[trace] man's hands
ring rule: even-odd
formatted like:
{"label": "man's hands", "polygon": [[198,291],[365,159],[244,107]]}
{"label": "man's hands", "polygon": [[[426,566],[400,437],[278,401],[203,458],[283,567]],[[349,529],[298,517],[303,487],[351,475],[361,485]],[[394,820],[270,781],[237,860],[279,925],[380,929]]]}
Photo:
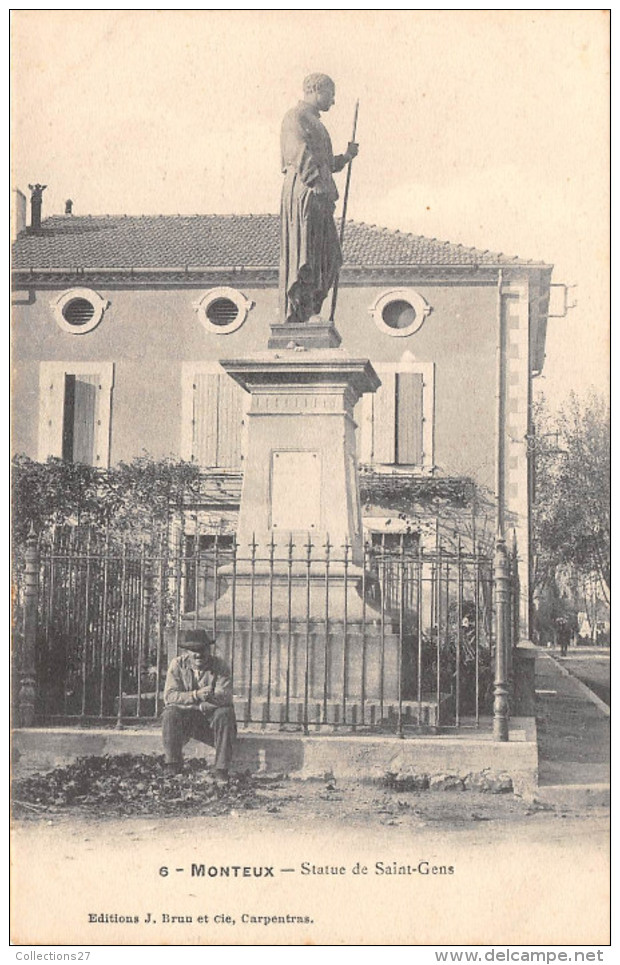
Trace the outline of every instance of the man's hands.
{"label": "man's hands", "polygon": [[211,687],[204,687],[195,690],[194,692],[196,700],[201,701],[208,701],[208,699],[211,695]]}
{"label": "man's hands", "polygon": [[209,699],[213,697],[213,695],[210,687],[205,687],[194,690],[195,699],[198,701],[199,710],[204,713],[207,713],[217,709],[218,704]]}
{"label": "man's hands", "polygon": [[347,148],[346,155],[349,161],[353,160],[357,156],[359,152],[359,144],[356,142],[349,142]]}

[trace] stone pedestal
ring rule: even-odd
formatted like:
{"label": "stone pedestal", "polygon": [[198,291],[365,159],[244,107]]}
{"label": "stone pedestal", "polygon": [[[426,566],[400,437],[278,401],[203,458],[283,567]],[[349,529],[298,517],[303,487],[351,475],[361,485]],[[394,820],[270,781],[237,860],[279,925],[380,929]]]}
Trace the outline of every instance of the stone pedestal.
{"label": "stone pedestal", "polygon": [[378,389],[380,382],[368,359],[355,359],[337,347],[341,339],[332,324],[320,320],[295,332],[290,325],[272,327],[271,350],[248,358],[222,360],[222,368],[251,395],[243,486],[237,534],[237,562],[218,571],[217,627],[220,652],[234,666],[235,692],[279,701],[310,701],[343,706],[348,695],[393,693],[398,675],[398,642],[388,627],[380,640],[370,602],[364,600],[363,537],[353,410],[361,395]]}
{"label": "stone pedestal", "polygon": [[319,562],[329,541],[332,559],[343,558],[343,546],[349,545],[349,561],[361,566],[363,543],[353,408],[362,394],[375,391],[381,384],[368,359],[354,359],[341,349],[320,349],[271,351],[245,359],[222,360],[224,370],[251,395],[244,477],[237,537],[241,557],[248,556],[248,547],[255,542],[257,559],[267,560],[273,540],[277,565],[288,559],[290,541],[295,545],[295,560],[303,560],[310,539],[312,560]]}

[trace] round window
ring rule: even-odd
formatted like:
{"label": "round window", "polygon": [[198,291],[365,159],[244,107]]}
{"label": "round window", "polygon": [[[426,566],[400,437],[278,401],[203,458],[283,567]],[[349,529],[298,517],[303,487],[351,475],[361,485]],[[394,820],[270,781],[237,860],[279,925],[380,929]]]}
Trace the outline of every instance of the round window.
{"label": "round window", "polygon": [[236,321],[239,309],[236,303],[227,298],[218,298],[210,303],[206,310],[207,317],[212,324],[221,327],[227,327]]}
{"label": "round window", "polygon": [[408,302],[402,299],[398,299],[386,304],[382,312],[383,321],[391,328],[396,329],[405,329],[414,324],[416,317],[416,312],[412,305]]}
{"label": "round window", "polygon": [[232,333],[241,327],[254,303],[237,290],[227,287],[221,287],[208,291],[195,305],[200,320],[206,330],[220,335]]}
{"label": "round window", "polygon": [[66,322],[72,326],[82,326],[88,324],[95,314],[95,308],[91,302],[83,298],[74,298],[65,304],[62,310],[62,314]]}
{"label": "round window", "polygon": [[385,334],[398,337],[412,335],[420,329],[426,317],[432,310],[424,298],[417,292],[411,289],[396,289],[385,292],[379,296],[369,310],[378,328]]}
{"label": "round window", "polygon": [[76,288],[63,293],[51,304],[57,324],[64,331],[73,335],[83,335],[93,330],[100,322],[110,303],[101,297],[96,291],[85,288]]}

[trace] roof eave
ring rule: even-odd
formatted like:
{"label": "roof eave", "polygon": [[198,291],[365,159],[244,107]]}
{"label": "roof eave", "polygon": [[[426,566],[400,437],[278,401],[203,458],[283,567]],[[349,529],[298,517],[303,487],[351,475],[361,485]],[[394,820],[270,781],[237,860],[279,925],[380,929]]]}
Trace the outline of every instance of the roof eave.
{"label": "roof eave", "polygon": [[[187,265],[149,266],[93,266],[71,265],[48,267],[29,266],[12,268],[12,276],[17,279],[31,278],[37,275],[51,278],[67,274],[86,275],[104,274],[109,275],[125,275],[137,277],[149,275],[159,276],[163,279],[167,276],[202,274],[217,275],[233,273],[237,274],[270,273],[279,271],[276,265],[232,265],[206,266],[186,264]],[[367,273],[373,275],[384,273],[410,273],[415,272],[431,274],[438,271],[456,273],[507,270],[551,270],[551,266],[539,262],[455,263],[420,263],[374,264],[358,264],[344,263],[342,270],[343,277]]]}

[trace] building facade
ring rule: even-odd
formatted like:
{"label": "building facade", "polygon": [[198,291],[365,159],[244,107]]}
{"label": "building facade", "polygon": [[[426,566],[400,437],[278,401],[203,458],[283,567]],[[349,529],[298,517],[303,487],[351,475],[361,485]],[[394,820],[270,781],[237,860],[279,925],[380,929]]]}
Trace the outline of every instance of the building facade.
{"label": "building facade", "polygon": [[[213,532],[233,533],[243,467],[247,394],[226,375],[219,362],[265,350],[278,305],[279,218],[274,216],[79,217],[70,214],[45,218],[39,228],[20,228],[13,249],[13,449],[39,461],[55,457],[105,468],[144,454],[190,460],[205,470],[205,500],[197,509]],[[335,320],[345,352],[370,359],[382,383],[378,391],[361,399],[356,411],[358,460],[364,474],[406,487],[422,480],[470,479],[484,492],[495,492],[499,414],[503,426],[506,506],[517,534],[521,562],[522,626],[527,633],[531,472],[528,455],[531,426],[531,383],[543,367],[551,266],[351,222],[348,226]],[[364,523],[370,534],[397,532],[407,523],[368,502]],[[223,478],[228,499],[208,497]],[[505,386],[498,410],[498,384]]]}

